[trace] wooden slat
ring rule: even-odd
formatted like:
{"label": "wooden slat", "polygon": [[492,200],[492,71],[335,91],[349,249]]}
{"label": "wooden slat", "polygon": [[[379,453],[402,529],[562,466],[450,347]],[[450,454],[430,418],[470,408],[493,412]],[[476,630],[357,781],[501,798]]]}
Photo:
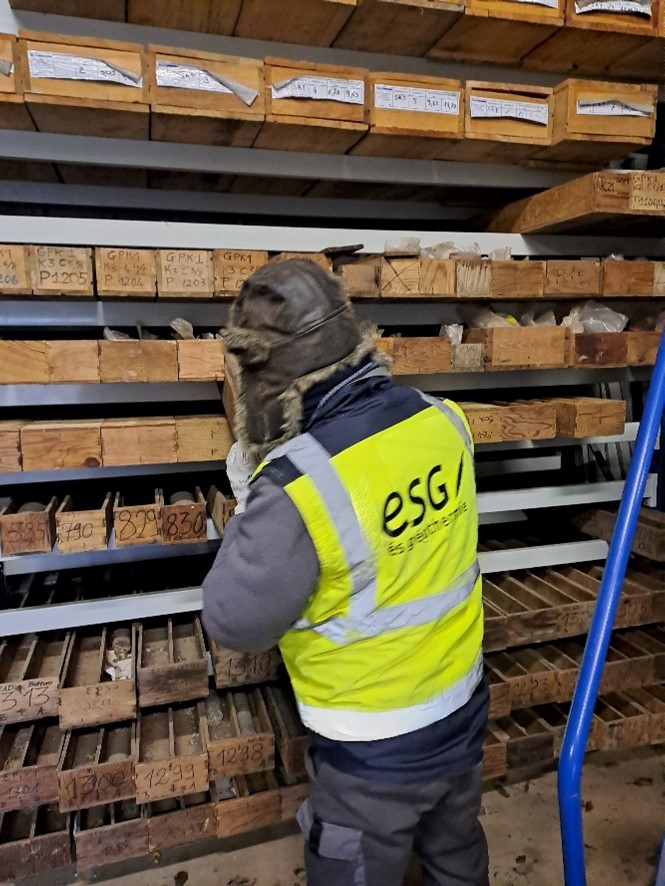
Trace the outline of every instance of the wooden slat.
{"label": "wooden slat", "polygon": [[258,40],[262,40],[318,46],[330,46],[338,35],[356,8],[358,0],[289,0],[288,4],[280,9],[280,13],[277,17],[271,0],[244,0],[234,31],[235,36]]}
{"label": "wooden slat", "polygon": [[56,724],[47,725],[42,723],[29,725],[18,724],[0,728],[0,813],[20,809],[29,809],[42,804],[58,802],[57,768],[63,752],[64,738]]}
{"label": "wooden slat", "polygon": [[0,643],[0,716],[4,724],[29,721],[58,715],[59,684],[71,637],[71,633],[57,632],[58,633],[30,634],[7,638]]}
{"label": "wooden slat", "polygon": [[233,688],[239,686],[257,684],[276,677],[281,663],[281,657],[277,648],[261,653],[237,653],[220,647],[212,638],[208,637],[214,673],[215,683],[218,689]]}
{"label": "wooden slat", "polygon": [[273,769],[275,762],[275,737],[261,692],[256,689],[248,693],[240,691],[211,692],[206,702],[206,712],[209,738],[208,747],[209,773],[211,780],[220,777],[229,777]]}
{"label": "wooden slat", "polygon": [[208,693],[207,657],[199,618],[188,615],[170,617],[165,620],[146,621],[139,624],[137,645],[138,655],[137,678],[139,707],[147,707],[204,698]]}
{"label": "wooden slat", "polygon": [[113,523],[113,516],[112,512],[113,500],[112,493],[108,492],[98,508],[75,508],[75,504],[71,496],[67,495],[55,513],[56,538],[59,552],[66,553],[78,551],[104,550],[108,547],[108,543]]}
{"label": "wooden slat", "polygon": [[149,850],[148,829],[148,821],[143,809],[130,799],[105,806],[92,807],[77,814],[74,827],[74,842],[76,849],[77,870],[81,872],[88,871],[101,866],[147,855]]}
{"label": "wooden slat", "polygon": [[305,770],[305,757],[308,741],[306,732],[302,724],[290,689],[284,689],[280,686],[269,686],[262,690],[275,734],[275,740],[284,769],[290,775],[297,775]]}
{"label": "wooden slat", "polygon": [[534,367],[549,368],[559,368],[566,365],[565,352],[565,330],[561,327],[507,327],[488,329],[469,329],[465,335],[465,341],[482,344],[484,348],[484,356],[486,368],[495,369],[517,369]]}
{"label": "wooden slat", "polygon": [[57,773],[60,809],[64,812],[87,808],[115,801],[134,798],[136,791],[134,768],[136,755],[134,724],[123,724],[103,727],[99,729],[75,730],[68,733]]}
{"label": "wooden slat", "polygon": [[0,869],[4,877],[9,881],[14,881],[28,877],[44,875],[68,867],[71,862],[72,856],[70,845],[70,817],[61,813],[55,805],[39,807],[33,810],[18,810],[0,815]]}

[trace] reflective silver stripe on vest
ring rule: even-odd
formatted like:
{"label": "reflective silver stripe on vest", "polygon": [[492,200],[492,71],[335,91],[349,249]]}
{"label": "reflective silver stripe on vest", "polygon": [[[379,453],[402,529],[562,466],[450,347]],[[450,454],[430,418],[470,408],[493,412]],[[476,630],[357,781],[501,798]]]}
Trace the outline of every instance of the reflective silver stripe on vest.
{"label": "reflective silver stripe on vest", "polygon": [[449,420],[462,437],[466,447],[470,454],[473,454],[473,442],[468,430],[463,420],[454,410],[441,400],[419,391],[422,398],[427,402],[441,411]]}
{"label": "reflective silver stripe on vest", "polygon": [[[373,550],[361,528],[352,500],[337,473],[325,448],[310,434],[304,434],[282,445],[271,454],[271,459],[286,456],[303,474],[307,474],[323,500],[338,532],[341,546],[349,568],[352,587],[350,603],[350,610],[358,617],[368,614],[374,609],[376,602],[376,575]],[[309,623],[302,619],[294,627],[310,627]]]}

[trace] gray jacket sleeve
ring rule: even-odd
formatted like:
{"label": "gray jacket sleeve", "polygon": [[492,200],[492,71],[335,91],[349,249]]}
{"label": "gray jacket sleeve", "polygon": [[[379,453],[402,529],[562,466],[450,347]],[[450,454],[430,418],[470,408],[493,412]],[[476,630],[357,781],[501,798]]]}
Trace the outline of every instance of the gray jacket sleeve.
{"label": "gray jacket sleeve", "polygon": [[319,562],[313,543],[295,506],[283,490],[267,478],[258,478],[252,486],[245,512],[231,519],[226,529],[223,542],[213,565],[203,584],[204,602],[202,619],[204,627],[211,637],[223,647],[242,652],[259,652],[273,647],[295,621],[300,617],[317,585],[319,573]]}

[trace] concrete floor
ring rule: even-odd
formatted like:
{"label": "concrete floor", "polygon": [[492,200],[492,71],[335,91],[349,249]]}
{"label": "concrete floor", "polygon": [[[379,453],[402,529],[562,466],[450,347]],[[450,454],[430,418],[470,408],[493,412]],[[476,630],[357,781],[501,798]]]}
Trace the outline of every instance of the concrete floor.
{"label": "concrete floor", "polygon": [[[650,748],[618,754],[591,755],[585,768],[583,793],[585,834],[589,886],[653,886],[659,842],[665,826],[665,755],[658,749]],[[39,879],[39,886],[59,886],[64,883],[83,882],[112,883],[121,886],[305,886],[300,836],[290,827],[270,834],[271,840],[254,846],[248,841],[225,842],[220,852],[218,842],[179,851],[158,860],[151,868],[138,863],[130,869],[106,869],[86,878],[60,877]],[[490,848],[492,886],[562,886],[555,772],[524,781],[495,785],[484,793],[482,818]]]}

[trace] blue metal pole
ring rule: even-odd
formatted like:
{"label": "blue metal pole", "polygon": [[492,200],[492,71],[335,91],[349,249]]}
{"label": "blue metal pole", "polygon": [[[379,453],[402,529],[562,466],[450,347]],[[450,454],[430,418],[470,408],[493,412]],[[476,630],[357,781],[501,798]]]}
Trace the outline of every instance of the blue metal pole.
{"label": "blue metal pole", "polygon": [[566,886],[585,886],[586,880],[580,789],[582,768],[589,731],[615,617],[652,456],[665,404],[665,333],[661,341],[632,457],[589,632],[579,676],[566,730],[559,763],[558,784],[565,882]]}

